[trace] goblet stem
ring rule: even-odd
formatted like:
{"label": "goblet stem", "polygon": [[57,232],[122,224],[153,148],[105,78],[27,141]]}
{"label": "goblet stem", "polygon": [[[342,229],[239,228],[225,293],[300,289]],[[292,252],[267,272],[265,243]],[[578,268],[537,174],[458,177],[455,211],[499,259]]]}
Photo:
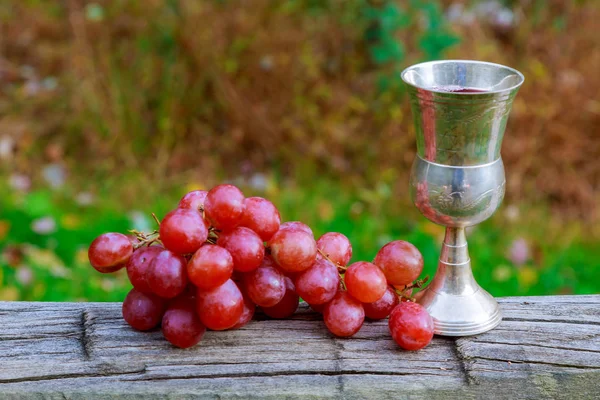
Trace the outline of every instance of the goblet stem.
{"label": "goblet stem", "polygon": [[417,301],[427,309],[434,319],[434,330],[436,334],[448,336],[465,336],[484,332],[496,326],[501,320],[501,316],[497,301],[477,284],[473,276],[465,232],[465,228],[459,228],[447,227],[436,274],[429,286],[417,295]]}
{"label": "goblet stem", "polygon": [[468,295],[473,293],[479,288],[472,274],[471,265],[465,231],[465,228],[457,228],[447,227],[436,274],[431,284],[433,290],[441,293],[448,292],[459,295]]}

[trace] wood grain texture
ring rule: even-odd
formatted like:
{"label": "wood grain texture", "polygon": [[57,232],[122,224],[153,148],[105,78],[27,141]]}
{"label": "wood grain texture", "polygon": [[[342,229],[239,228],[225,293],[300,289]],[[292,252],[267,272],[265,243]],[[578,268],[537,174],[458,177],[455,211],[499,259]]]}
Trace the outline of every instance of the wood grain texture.
{"label": "wood grain texture", "polygon": [[263,398],[273,399],[296,398],[333,399],[476,399],[480,398],[533,399],[600,399],[600,295],[500,299],[504,320],[494,331],[472,337],[456,339],[436,337],[426,349],[416,352],[406,352],[399,349],[388,334],[387,321],[367,322],[355,337],[348,339],[335,338],[328,333],[318,315],[303,307],[291,320],[269,320],[262,318],[237,331],[208,332],[199,346],[185,350],[175,348],[163,339],[159,331],[140,333],[129,328],[121,318],[121,305],[116,303],[34,303],[0,302],[0,399],[228,399]]}

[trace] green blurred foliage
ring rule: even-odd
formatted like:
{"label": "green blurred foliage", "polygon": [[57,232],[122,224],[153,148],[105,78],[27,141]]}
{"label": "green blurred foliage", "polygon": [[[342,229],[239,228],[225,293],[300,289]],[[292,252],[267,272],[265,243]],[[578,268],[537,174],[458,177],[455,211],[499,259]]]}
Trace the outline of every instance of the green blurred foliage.
{"label": "green blurred foliage", "polygon": [[[100,232],[153,228],[150,211],[164,216],[187,190],[209,187],[227,179],[241,186],[247,195],[263,195],[277,204],[285,220],[301,220],[312,226],[317,235],[330,231],[344,232],[354,244],[354,260],[371,260],[382,245],[393,239],[409,240],[421,250],[426,262],[425,274],[434,275],[443,229],[426,221],[409,202],[407,179],[415,148],[410,111],[398,73],[411,63],[440,58],[469,58],[500,62],[521,69],[527,80],[516,99],[503,150],[508,180],[507,199],[495,216],[471,231],[469,242],[476,277],[493,295],[526,295],[600,292],[600,234],[598,221],[600,165],[594,162],[600,155],[596,134],[600,121],[599,35],[593,35],[600,13],[599,3],[547,1],[464,2],[459,17],[449,17],[454,2],[417,0],[279,1],[213,1],[153,0],[51,2],[36,0],[0,2],[0,201],[0,300],[121,300],[130,287],[123,272],[101,276],[87,264],[87,246]],[[509,8],[486,14],[480,7],[502,3]],[[497,15],[513,15],[513,23],[495,19]]]}
{"label": "green blurred foliage", "polygon": [[379,78],[379,88],[383,93],[392,91],[402,93],[404,86],[400,78],[401,68],[406,57],[406,49],[404,45],[398,38],[402,30],[416,30],[420,33],[415,38],[418,48],[422,51],[424,60],[432,60],[441,58],[446,50],[459,42],[459,38],[451,32],[445,20],[440,4],[436,2],[428,1],[412,0],[404,7],[394,1],[371,1],[364,4],[361,11],[363,19],[367,25],[364,36],[371,61],[380,67],[388,64],[390,68]]}

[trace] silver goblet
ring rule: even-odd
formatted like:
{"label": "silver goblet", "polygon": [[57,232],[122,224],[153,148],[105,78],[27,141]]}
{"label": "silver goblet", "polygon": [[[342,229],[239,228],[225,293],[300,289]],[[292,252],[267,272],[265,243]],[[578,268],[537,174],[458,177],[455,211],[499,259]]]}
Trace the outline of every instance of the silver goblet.
{"label": "silver goblet", "polygon": [[402,78],[408,86],[416,131],[417,143],[417,155],[411,171],[410,188],[412,200],[424,216],[433,222],[445,226],[446,230],[436,275],[426,289],[417,294],[417,301],[426,308],[433,317],[436,334],[448,336],[464,336],[478,334],[494,328],[501,320],[499,306],[493,297],[479,286],[473,277],[464,228],[480,223],[489,218],[499,206],[505,194],[505,176],[500,151],[504,131],[513,100],[524,79],[523,75],[514,69],[492,63],[473,61],[450,60],[429,62],[411,66],[402,72]]}

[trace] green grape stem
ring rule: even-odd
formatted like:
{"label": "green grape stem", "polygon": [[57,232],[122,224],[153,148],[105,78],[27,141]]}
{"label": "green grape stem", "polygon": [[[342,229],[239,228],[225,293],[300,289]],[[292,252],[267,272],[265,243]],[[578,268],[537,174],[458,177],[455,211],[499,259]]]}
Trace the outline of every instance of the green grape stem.
{"label": "green grape stem", "polygon": [[338,272],[340,279],[340,284],[342,288],[342,290],[346,291],[346,288],[344,280],[344,274],[348,267],[347,266],[343,266],[338,263],[335,262],[329,258],[329,255],[325,253],[320,249],[317,248],[318,253],[325,259],[330,262],[334,265],[337,266]]}
{"label": "green grape stem", "polygon": [[318,254],[319,252],[322,256],[324,258],[328,261],[337,266],[338,270],[342,272],[339,273],[342,273],[346,271],[348,267],[347,266],[343,266],[336,262],[335,262],[329,258],[329,255],[325,253],[320,249],[317,248]]}
{"label": "green grape stem", "polygon": [[408,285],[407,285],[401,290],[394,287],[394,290],[397,295],[402,299],[409,301],[415,302],[415,300],[413,296],[407,295],[411,290],[415,288],[420,289],[424,287],[425,283],[429,281],[429,276],[426,276],[426,277],[420,280],[415,280],[412,284]]}
{"label": "green grape stem", "polygon": [[133,229],[133,230],[128,231],[137,237],[138,243],[134,244],[134,249],[136,250],[144,246],[149,246],[154,243],[159,242],[160,244],[160,238],[158,230],[155,230],[151,232],[144,232]]}
{"label": "green grape stem", "polygon": [[209,230],[209,235],[206,242],[214,245],[215,244],[216,244],[219,237],[218,231],[213,227],[210,227]]}
{"label": "green grape stem", "polygon": [[157,217],[155,213],[151,213],[151,214],[153,218],[160,227],[160,221]]}

